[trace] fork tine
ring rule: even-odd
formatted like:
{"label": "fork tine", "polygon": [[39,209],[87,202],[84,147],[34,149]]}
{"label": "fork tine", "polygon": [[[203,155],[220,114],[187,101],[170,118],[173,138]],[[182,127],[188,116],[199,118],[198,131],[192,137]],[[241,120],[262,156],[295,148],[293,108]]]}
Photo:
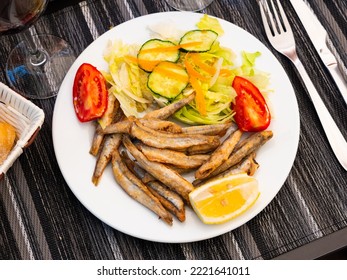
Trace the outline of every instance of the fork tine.
{"label": "fork tine", "polygon": [[[273,13],[275,17],[276,21],[275,27],[276,27],[279,33],[285,32],[284,31],[284,26],[283,28],[281,20],[279,16],[273,0],[270,0],[270,1],[272,8]],[[277,2],[277,6],[279,7],[281,5],[279,1],[280,0],[275,1]],[[281,14],[281,18],[282,17],[286,15]]]}
{"label": "fork tine", "polygon": [[273,31],[274,29],[274,24],[273,19],[271,13],[269,13],[269,8],[267,3],[266,0],[258,0],[258,2],[260,9],[262,20],[267,37],[269,38],[273,36],[275,32]]}
{"label": "fork tine", "polygon": [[285,30],[288,32],[292,32],[291,26],[284,11],[282,6],[279,0],[277,0],[277,5],[283,22]]}

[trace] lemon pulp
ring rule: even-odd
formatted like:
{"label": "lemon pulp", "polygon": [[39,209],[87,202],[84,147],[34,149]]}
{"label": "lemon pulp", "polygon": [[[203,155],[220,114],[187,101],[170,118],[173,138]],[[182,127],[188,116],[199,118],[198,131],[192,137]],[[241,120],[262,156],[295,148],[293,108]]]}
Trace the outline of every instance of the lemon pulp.
{"label": "lemon pulp", "polygon": [[218,224],[223,223],[243,213],[254,204],[260,194],[257,181],[254,177],[249,176],[245,173],[237,174],[213,181],[201,186],[190,193],[189,197],[193,208],[196,213],[203,222],[209,224]]}

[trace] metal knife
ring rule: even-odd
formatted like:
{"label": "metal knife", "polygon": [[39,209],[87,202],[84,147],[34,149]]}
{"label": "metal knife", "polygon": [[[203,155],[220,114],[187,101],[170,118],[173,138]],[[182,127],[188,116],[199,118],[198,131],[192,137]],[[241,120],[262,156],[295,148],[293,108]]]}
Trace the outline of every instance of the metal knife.
{"label": "metal knife", "polygon": [[[347,76],[347,70],[344,66],[342,62],[339,65],[337,58],[333,54],[328,47],[328,41],[330,42],[329,37],[325,29],[319,21],[318,19],[307,2],[303,0],[290,0],[291,3],[300,19],[310,38],[315,48],[323,62],[329,71],[341,93],[347,105],[347,81],[343,78]],[[345,73],[341,72],[345,70]]]}

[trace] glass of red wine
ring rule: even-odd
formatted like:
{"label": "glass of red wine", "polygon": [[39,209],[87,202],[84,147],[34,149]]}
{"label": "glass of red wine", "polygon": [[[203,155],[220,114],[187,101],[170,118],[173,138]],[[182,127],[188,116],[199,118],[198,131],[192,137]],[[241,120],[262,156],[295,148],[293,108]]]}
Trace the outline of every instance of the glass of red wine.
{"label": "glass of red wine", "polygon": [[33,35],[32,26],[44,11],[49,1],[50,0],[0,0],[0,35],[5,35],[18,33],[22,39],[17,46],[12,49],[7,59],[6,68],[6,76],[10,86],[19,93],[28,98],[33,99],[44,99],[52,97],[57,94],[62,81],[76,57],[72,48],[65,40],[56,36],[46,34],[42,35]]}

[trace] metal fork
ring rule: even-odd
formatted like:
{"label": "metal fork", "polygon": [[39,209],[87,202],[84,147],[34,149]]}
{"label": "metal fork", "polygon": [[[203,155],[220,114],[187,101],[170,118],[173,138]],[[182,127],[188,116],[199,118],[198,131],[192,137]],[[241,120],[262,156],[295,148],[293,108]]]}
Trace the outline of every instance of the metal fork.
{"label": "metal fork", "polygon": [[326,107],[297,55],[295,42],[292,30],[281,4],[278,0],[274,0],[277,2],[278,12],[276,8],[273,0],[257,0],[260,7],[261,15],[266,34],[269,41],[276,50],[290,59],[296,67],[302,78],[321,123],[331,147],[336,157],[345,170],[347,170],[347,143],[338,127]]}

